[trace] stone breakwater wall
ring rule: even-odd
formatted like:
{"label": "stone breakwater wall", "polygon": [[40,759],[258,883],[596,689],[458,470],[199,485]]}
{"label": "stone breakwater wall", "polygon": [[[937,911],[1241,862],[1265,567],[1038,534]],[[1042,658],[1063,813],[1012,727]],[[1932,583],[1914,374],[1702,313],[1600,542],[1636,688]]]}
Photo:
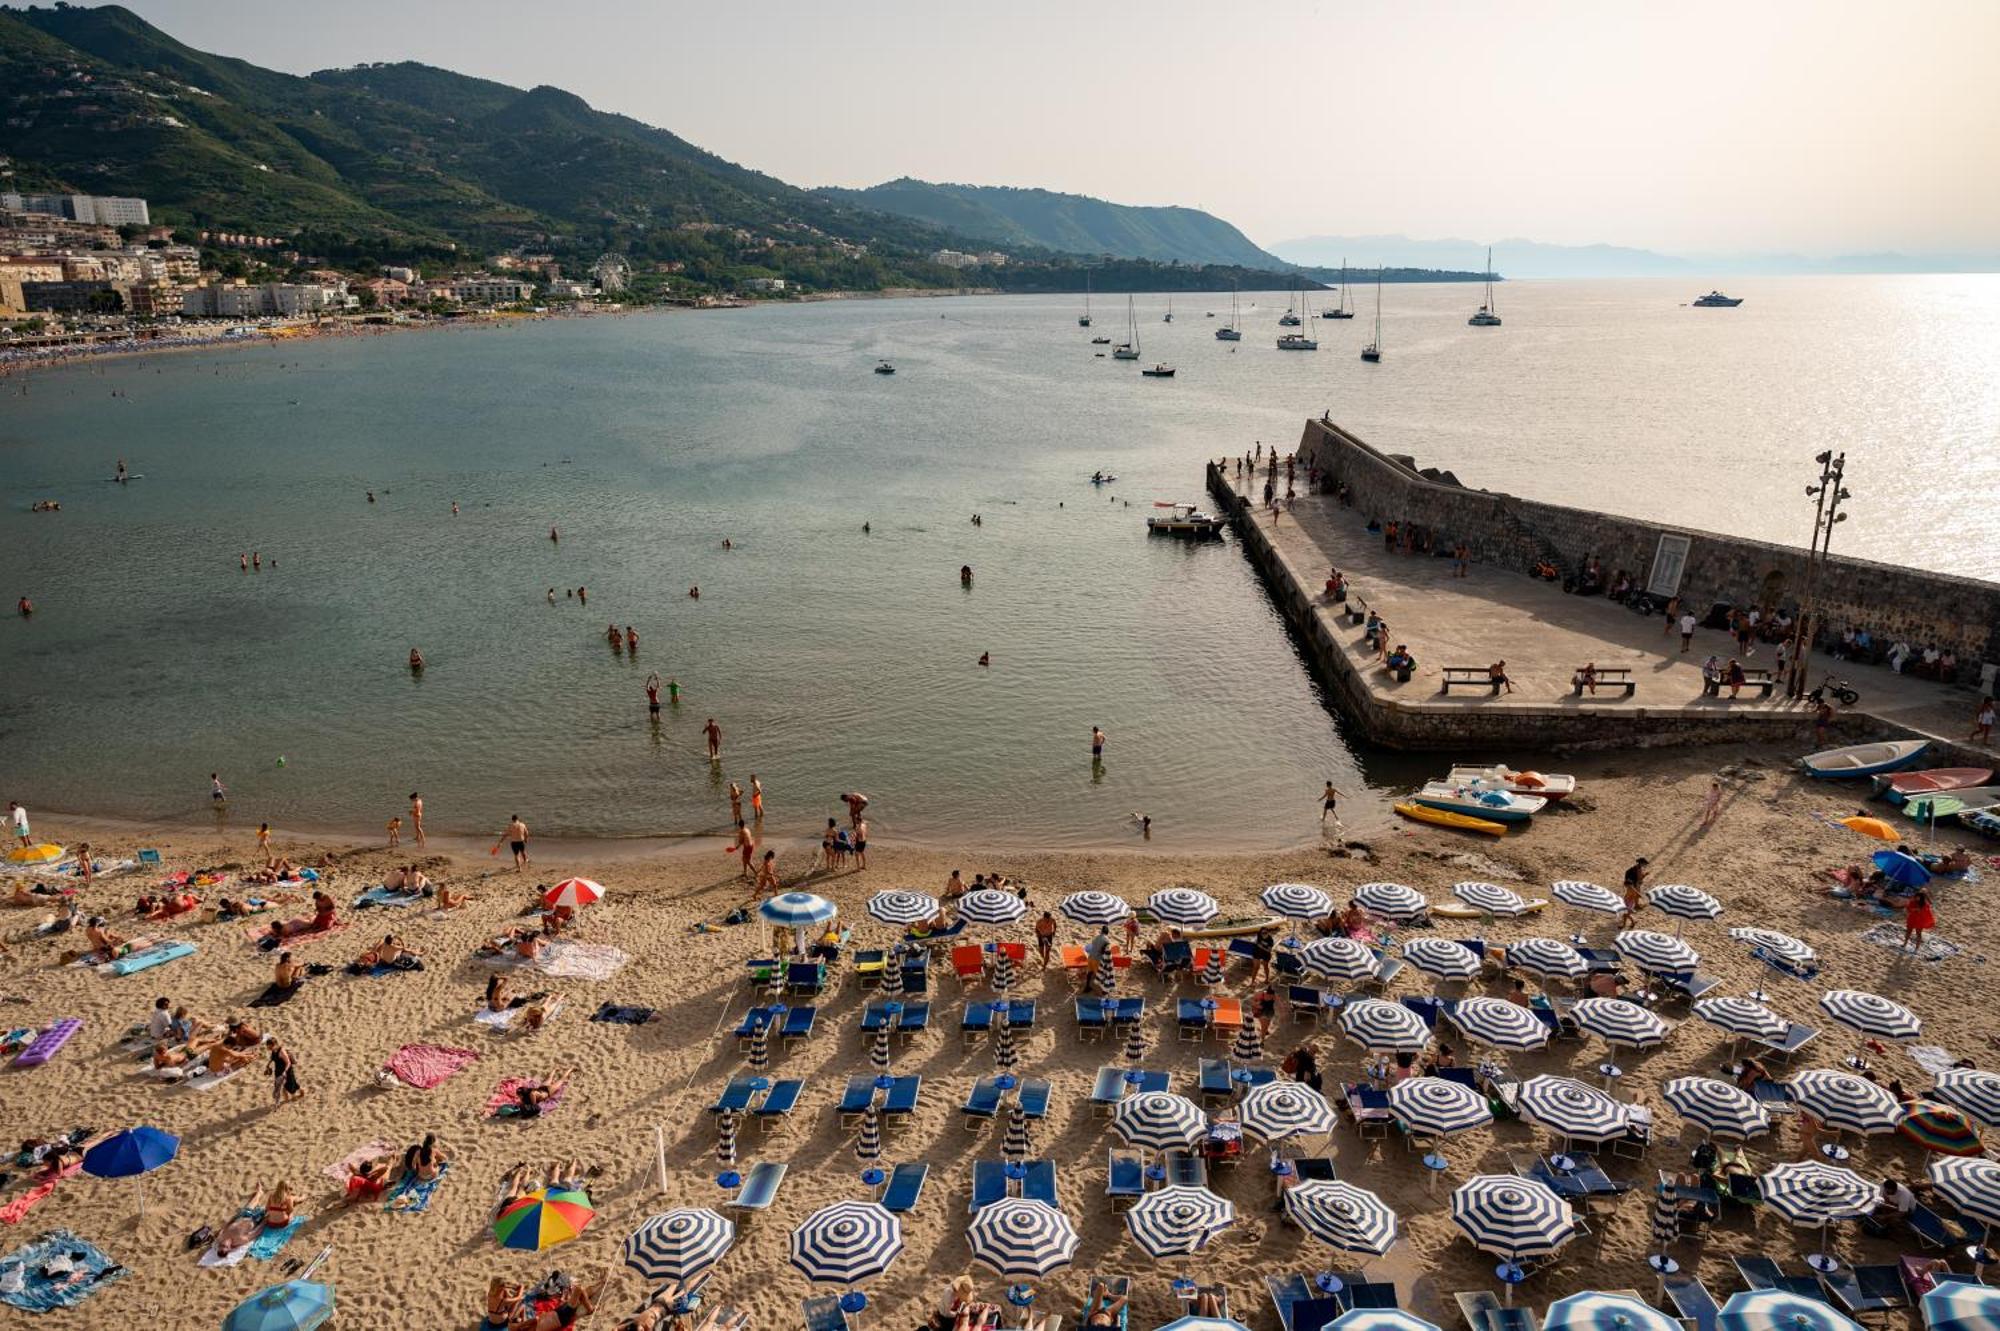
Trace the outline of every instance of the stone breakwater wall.
{"label": "stone breakwater wall", "polygon": [[[1441,546],[1464,540],[1478,561],[1524,570],[1544,558],[1572,576],[1594,555],[1609,578],[1622,568],[1646,587],[1665,540],[1669,557],[1686,542],[1677,592],[1699,616],[1717,601],[1740,607],[1795,607],[1803,586],[1805,550],[1466,488],[1444,473],[1419,469],[1410,457],[1385,454],[1328,420],[1307,422],[1298,450],[1302,470],[1317,466],[1325,493],[1345,484],[1359,515],[1427,527]],[[1963,682],[1979,683],[1982,663],[2000,662],[2000,584],[1837,556],[1824,569],[1815,593],[1824,615],[1819,642],[1834,641],[1846,625],[1867,627],[1876,638],[1948,647],[1959,657]]]}

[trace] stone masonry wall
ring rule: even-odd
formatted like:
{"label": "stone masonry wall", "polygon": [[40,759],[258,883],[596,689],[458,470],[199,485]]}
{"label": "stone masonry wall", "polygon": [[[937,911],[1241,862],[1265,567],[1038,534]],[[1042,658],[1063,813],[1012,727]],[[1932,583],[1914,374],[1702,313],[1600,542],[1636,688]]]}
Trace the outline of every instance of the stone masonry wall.
{"label": "stone masonry wall", "polygon": [[[1465,540],[1477,560],[1523,569],[1547,557],[1570,576],[1595,555],[1608,578],[1623,568],[1645,585],[1661,535],[1685,536],[1691,542],[1679,593],[1700,615],[1716,600],[1738,606],[1795,607],[1802,588],[1807,553],[1800,549],[1572,508],[1466,487],[1424,476],[1410,459],[1382,453],[1336,425],[1322,420],[1307,422],[1298,450],[1303,467],[1318,466],[1323,490],[1346,484],[1357,512],[1386,521],[1411,521],[1432,528],[1441,544]],[[1850,624],[1868,628],[1877,638],[1948,647],[1961,658],[1961,678],[1977,681],[1980,662],[2000,662],[2000,584],[1836,556],[1827,563],[1816,593],[1825,616],[1823,640]]]}

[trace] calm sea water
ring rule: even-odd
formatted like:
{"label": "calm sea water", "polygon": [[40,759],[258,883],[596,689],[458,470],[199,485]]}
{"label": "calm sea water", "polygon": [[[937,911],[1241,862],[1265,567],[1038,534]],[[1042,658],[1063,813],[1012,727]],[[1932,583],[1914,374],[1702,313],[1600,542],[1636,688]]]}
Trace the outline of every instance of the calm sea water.
{"label": "calm sea water", "polygon": [[[9,795],[35,806],[168,819],[202,813],[211,769],[231,785],[233,817],[290,826],[378,825],[421,788],[436,829],[493,832],[517,809],[542,833],[645,835],[722,829],[725,779],[764,779],[774,831],[804,832],[849,788],[871,793],[877,835],[1060,846],[1137,843],[1128,815],[1151,813],[1160,847],[1275,845],[1313,833],[1320,782],[1362,787],[1353,756],[1238,550],[1145,537],[1151,501],[1196,497],[1203,457],[1296,438],[1301,418],[1327,409],[1377,444],[1456,469],[1467,482],[1786,540],[1801,538],[1795,494],[1819,446],[1846,447],[1856,501],[1841,547],[1968,573],[2000,573],[1990,496],[2000,492],[2000,280],[1957,278],[1758,282],[1736,311],[1680,308],[1695,291],[1648,283],[1519,284],[1501,289],[1502,330],[1467,329],[1472,288],[1390,288],[1383,366],[1358,362],[1369,319],[1323,326],[1317,355],[1275,351],[1280,295],[1244,296],[1246,337],[1235,351],[1211,337],[1228,297],[1141,302],[1143,354],[1181,367],[1171,382],[1093,355],[1071,299],[996,298],[838,303],[714,314],[540,323],[134,359],[35,376],[27,396],[0,396],[0,567],[40,613],[0,625],[0,726]],[[681,683],[684,704],[649,726],[641,682],[650,670]],[[726,731],[720,770],[703,760],[699,727],[712,714]],[[612,621],[641,633],[637,662],[606,647]],[[1121,334],[1123,308],[1100,299],[1097,333]],[[1111,735],[1101,772],[1088,762],[1093,723]],[[241,574],[237,554],[254,549],[277,566]],[[414,644],[432,664],[417,680],[403,666]],[[107,484],[120,455],[144,481]],[[37,497],[60,499],[62,514],[28,514]],[[1100,467],[1122,478],[1101,491],[1085,479]]]}

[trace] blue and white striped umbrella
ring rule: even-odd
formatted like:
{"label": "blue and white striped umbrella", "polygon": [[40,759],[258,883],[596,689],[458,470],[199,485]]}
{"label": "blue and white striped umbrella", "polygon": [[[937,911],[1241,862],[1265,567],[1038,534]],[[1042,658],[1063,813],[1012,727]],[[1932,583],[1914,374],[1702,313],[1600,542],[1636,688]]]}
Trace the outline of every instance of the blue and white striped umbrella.
{"label": "blue and white striped umbrella", "polygon": [[892,996],[901,995],[903,988],[903,968],[904,957],[900,947],[889,949],[885,961],[880,987],[883,994]]}
{"label": "blue and white striped umbrella", "polygon": [[1012,1023],[1005,1013],[996,1007],[992,1022],[992,1042],[995,1065],[1004,1071],[1015,1067],[1019,1061],[1019,1055],[1016,1047]]}
{"label": "blue and white striped umbrella", "polygon": [[1148,898],[1147,907],[1155,918],[1163,923],[1188,927],[1198,927],[1205,924],[1219,912],[1219,904],[1207,894],[1191,888],[1180,887],[1158,890]]}
{"label": "blue and white striped umbrella", "polygon": [[1621,932],[1615,938],[1622,954],[1640,969],[1648,972],[1679,974],[1693,971],[1699,963],[1699,953],[1678,938],[1651,930],[1635,929]]}
{"label": "blue and white striped umbrella", "polygon": [[1255,1017],[1247,1017],[1240,1025],[1231,1050],[1231,1058],[1240,1063],[1251,1063],[1261,1061],[1264,1057],[1260,1026]]}
{"label": "blue and white striped umbrella", "polygon": [[1761,1189],[1765,1202],[1798,1226],[1818,1226],[1868,1213],[1878,1199],[1878,1190],[1864,1178],[1850,1170],[1812,1160],[1781,1163],[1762,1176]]}
{"label": "blue and white striped umbrella", "polygon": [[1514,1263],[1554,1253],[1573,1237],[1577,1227],[1569,1205],[1543,1183],[1510,1175],[1477,1175],[1455,1189],[1451,1198],[1451,1219],[1478,1248]]}
{"label": "blue and white striped umbrella", "polygon": [[1955,1107],[1987,1126],[2000,1126],[2000,1076],[1986,1070],[1953,1068],[1937,1074],[1930,1098]]}
{"label": "blue and white striped umbrella", "polygon": [[647,1218],[623,1243],[624,1262],[648,1282],[689,1280],[715,1264],[731,1247],[735,1233],[734,1223],[709,1208],[677,1208]]}
{"label": "blue and white striped umbrella", "polygon": [[1428,909],[1428,903],[1424,895],[1405,885],[1388,882],[1371,882],[1359,886],[1355,891],[1354,900],[1362,909],[1396,922],[1409,922],[1425,915]]}
{"label": "blue and white striped umbrella", "polygon": [[1735,1086],[1714,1078],[1687,1076],[1668,1080],[1662,1091],[1665,1102],[1684,1118],[1713,1136],[1734,1140],[1746,1140],[1771,1130],[1771,1122],[1767,1111],[1754,1097]]}
{"label": "blue and white striped umbrella", "polygon": [[1117,983],[1116,962],[1112,946],[1107,938],[1098,954],[1096,962],[1096,982],[1099,993],[1107,997],[1113,994]]}
{"label": "blue and white striped umbrella", "polygon": [[1552,1028],[1538,1018],[1531,1009],[1505,1000],[1477,994],[1459,1001],[1451,1011],[1451,1020],[1469,1040],[1505,1050],[1523,1052],[1544,1047],[1552,1036]]}
{"label": "blue and white striped umbrella", "polygon": [[1124,1057],[1135,1067],[1144,1059],[1146,1048],[1143,1026],[1140,1022],[1135,1021],[1130,1023],[1124,1050]]}
{"label": "blue and white striped umbrella", "polygon": [[1938,1157],[1932,1159],[1929,1166],[1930,1178],[1936,1189],[1962,1213],[1987,1225],[2000,1225],[2000,1163],[1981,1157]]}
{"label": "blue and white striped umbrella", "polygon": [[1366,1050],[1390,1052],[1420,1052],[1429,1045],[1433,1033],[1420,1016],[1401,1005],[1375,999],[1363,999],[1348,1004],[1341,1010],[1340,1023],[1347,1038]]}
{"label": "blue and white striped umbrella", "polygon": [[1224,967],[1224,949],[1212,944],[1205,949],[1207,954],[1199,978],[1201,985],[1212,987],[1222,984],[1225,978]]}
{"label": "blue and white striped umbrella", "polygon": [[1295,920],[1311,920],[1324,918],[1333,912],[1333,901],[1324,890],[1307,884],[1285,882],[1267,886],[1261,893],[1261,900],[1266,908],[1283,917]]}
{"label": "blue and white striped umbrella", "polygon": [[1356,1308],[1350,1310],[1326,1325],[1321,1331],[1442,1331],[1436,1325],[1400,1309]]}
{"label": "blue and white striped umbrella", "polygon": [[1457,980],[1467,979],[1477,975],[1481,968],[1481,959],[1463,944],[1449,939],[1429,937],[1407,940],[1402,945],[1403,956],[1415,968],[1438,979]]}
{"label": "blue and white striped umbrella", "polygon": [[1740,1291],[1729,1298],[1716,1318],[1716,1331],[1863,1331],[1861,1326],[1819,1298],[1776,1289]]}
{"label": "blue and white striped umbrella", "polygon": [[1100,926],[1120,922],[1130,914],[1130,906],[1121,898],[1101,890],[1086,890],[1070,894],[1061,901],[1059,908],[1061,914],[1076,923],[1088,926]]}
{"label": "blue and white striped umbrella", "polygon": [[967,1236],[973,1261],[1006,1279],[1038,1279],[1071,1262],[1078,1242],[1076,1231],[1063,1212],[1041,1201],[1023,1198],[999,1199],[981,1208],[968,1227]]}
{"label": "blue and white striped umbrella", "polygon": [[1540,1075],[1522,1084],[1517,1095],[1517,1107],[1522,1117],[1571,1140],[1601,1143],[1623,1136],[1629,1128],[1629,1107],[1593,1087],[1567,1077]]}
{"label": "blue and white striped umbrella", "polygon": [[1138,1148],[1161,1151],[1191,1148],[1206,1135],[1208,1127],[1206,1115],[1195,1103],[1182,1096],[1168,1092],[1142,1092],[1123,1097],[1113,1109],[1113,1127],[1127,1144]]}
{"label": "blue and white striped umbrella", "polygon": [[1340,1251],[1380,1257],[1398,1240],[1400,1227],[1396,1213],[1374,1193],[1343,1181],[1309,1180],[1295,1185],[1284,1193],[1284,1209],[1302,1229],[1320,1241]]}
{"label": "blue and white striped umbrella", "polygon": [[882,1276],[904,1247],[899,1218],[878,1203],[848,1200],[834,1203],[812,1214],[791,1233],[790,1263],[812,1282],[852,1286]]}
{"label": "blue and white striped umbrella", "polygon": [[1008,950],[1005,946],[995,949],[991,979],[994,990],[1003,995],[1010,991],[1014,980],[1014,963]]}
{"label": "blue and white striped umbrella", "polygon": [[1571,1012],[1579,1027],[1615,1045],[1639,1049],[1651,1048],[1662,1044],[1671,1028],[1653,1012],[1624,999],[1601,997],[1589,997],[1577,1001]]}
{"label": "blue and white striped umbrella", "polygon": [[756,1024],[752,1032],[746,1058],[747,1064],[752,1070],[761,1071],[767,1068],[770,1062],[769,1045],[769,1022],[764,1022]]}
{"label": "blue and white striped umbrella", "polygon": [[1469,1086],[1440,1077],[1412,1077],[1393,1084],[1387,1092],[1390,1111],[1412,1133],[1442,1136],[1484,1125],[1493,1119],[1488,1099]]}
{"label": "blue and white striped umbrella", "polygon": [[838,908],[835,903],[814,893],[804,892],[791,892],[768,898],[759,904],[760,917],[773,924],[791,928],[807,928],[827,922],[837,916]]}
{"label": "blue and white striped umbrella", "polygon": [[1010,1107],[1008,1127],[1003,1140],[1002,1155],[1010,1160],[1020,1161],[1028,1158],[1032,1149],[1025,1109],[1017,1101]]}
{"label": "blue and white striped umbrella", "polygon": [[1665,884],[1652,888],[1646,895],[1646,904],[1679,921],[1697,921],[1713,919],[1723,914],[1723,906],[1713,896],[1693,886],[1684,884]]}
{"label": "blue and white striped umbrella", "polygon": [[882,1136],[880,1114],[877,1105],[871,1101],[864,1111],[860,1131],[857,1137],[856,1148],[856,1158],[867,1162],[879,1159],[882,1153]]}
{"label": "blue and white striped umbrella", "polygon": [[1597,884],[1581,880],[1558,880],[1551,885],[1552,895],[1558,900],[1573,907],[1611,914],[1621,914],[1624,908],[1621,898],[1615,893]]}
{"label": "blue and white striped umbrella", "polygon": [[1341,935],[1308,941],[1297,953],[1299,962],[1308,976],[1337,982],[1358,980],[1375,974],[1381,964],[1372,950],[1358,940]]}
{"label": "blue and white striped umbrella", "polygon": [[1187,1256],[1202,1250],[1215,1235],[1235,1222],[1235,1205],[1204,1187],[1167,1186],[1148,1193],[1126,1212],[1127,1229],[1143,1252],[1156,1259]]}
{"label": "blue and white striped umbrella", "polygon": [[1237,1106],[1237,1114],[1242,1130],[1271,1144],[1295,1135],[1312,1137],[1331,1136],[1338,1124],[1337,1115],[1321,1093],[1302,1083],[1280,1080],[1259,1085],[1246,1092]]}
{"label": "blue and white striped umbrella", "polygon": [[737,1160],[738,1116],[734,1111],[728,1111],[718,1115],[717,1161],[725,1166],[733,1166]]}
{"label": "blue and white striped umbrella", "polygon": [[1840,989],[1821,994],[1820,1007],[1834,1020],[1864,1035],[1886,1040],[1915,1038],[1921,1031],[1922,1021],[1907,1008],[1893,1000],[1863,991]]}
{"label": "blue and white striped umbrella", "polygon": [[1196,1315],[1190,1315],[1177,1319],[1158,1328],[1157,1331],[1251,1331],[1244,1324],[1228,1318],[1209,1317]]}
{"label": "blue and white striped umbrella", "polygon": [[1019,920],[1026,910],[1026,903],[1014,893],[992,888],[979,888],[965,894],[959,899],[958,912],[962,918],[973,923],[992,925],[1003,925]]}
{"label": "blue and white striped umbrella", "polygon": [[1806,943],[1788,934],[1756,926],[1736,926],[1729,930],[1730,938],[1795,966],[1808,966],[1817,960],[1817,952]]}
{"label": "blue and white striped umbrella", "polygon": [[1948,1281],[1936,1285],[1922,1297],[1921,1308],[1927,1331],[2000,1331],[2000,1290],[1990,1286],[1959,1281]]}
{"label": "blue and white striped umbrella", "polygon": [[938,899],[927,894],[909,891],[887,890],[873,894],[866,904],[867,913],[877,920],[891,925],[906,926],[930,920],[938,915],[940,908]]}
{"label": "blue and white striped umbrella", "polygon": [[874,1031],[871,1041],[870,1065],[878,1073],[887,1073],[890,1069],[891,1061],[889,1031],[886,1025]]}
{"label": "blue and white striped umbrella", "polygon": [[1454,884],[1452,890],[1462,901],[1485,914],[1506,918],[1516,917],[1526,912],[1529,904],[1516,893],[1499,885],[1483,881],[1471,880]]}
{"label": "blue and white striped umbrella", "polygon": [[1905,1116],[1905,1109],[1886,1089],[1859,1076],[1831,1069],[1814,1069],[1796,1074],[1787,1084],[1793,1099],[1799,1107],[1837,1131],[1849,1131],[1869,1135],[1892,1132]]}
{"label": "blue and white striped umbrella", "polygon": [[1570,944],[1544,937],[1529,937],[1506,945],[1506,963],[1511,967],[1519,967],[1544,977],[1575,978],[1584,974],[1590,968],[1582,956]]}
{"label": "blue and white striped umbrella", "polygon": [[1696,1016],[1730,1034],[1746,1038],[1765,1041],[1782,1039],[1789,1031],[1791,1023],[1760,1003],[1744,997],[1725,996],[1698,1000],[1692,1008]]}
{"label": "blue and white striped umbrella", "polygon": [[1681,1331],[1681,1323],[1674,1318],[1629,1295],[1587,1291],[1557,1300],[1548,1307],[1543,1323],[1543,1331]]}

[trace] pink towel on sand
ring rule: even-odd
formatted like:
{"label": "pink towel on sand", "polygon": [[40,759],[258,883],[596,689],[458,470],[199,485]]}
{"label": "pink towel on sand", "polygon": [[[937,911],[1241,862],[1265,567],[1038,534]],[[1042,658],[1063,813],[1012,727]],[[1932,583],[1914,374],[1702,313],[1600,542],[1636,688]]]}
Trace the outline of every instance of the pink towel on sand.
{"label": "pink towel on sand", "polygon": [[[543,1079],[536,1077],[514,1077],[504,1079],[488,1099],[484,1112],[487,1117],[497,1116],[504,1107],[518,1103],[517,1091],[523,1087],[544,1085]],[[552,1112],[561,1102],[563,1094],[559,1092],[540,1105],[542,1116]]]}
{"label": "pink towel on sand", "polygon": [[344,1186],[354,1169],[370,1161],[397,1154],[397,1146],[384,1139],[376,1139],[357,1148],[342,1159],[324,1168],[323,1174],[335,1182]]}
{"label": "pink towel on sand", "polygon": [[0,1223],[17,1224],[24,1218],[27,1212],[52,1193],[61,1179],[70,1177],[81,1169],[80,1161],[63,1170],[61,1174],[36,1185],[0,1208]]}
{"label": "pink towel on sand", "polygon": [[385,1065],[387,1070],[408,1086],[426,1091],[438,1086],[462,1068],[479,1057],[478,1052],[468,1049],[427,1044],[410,1044],[399,1049]]}

